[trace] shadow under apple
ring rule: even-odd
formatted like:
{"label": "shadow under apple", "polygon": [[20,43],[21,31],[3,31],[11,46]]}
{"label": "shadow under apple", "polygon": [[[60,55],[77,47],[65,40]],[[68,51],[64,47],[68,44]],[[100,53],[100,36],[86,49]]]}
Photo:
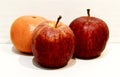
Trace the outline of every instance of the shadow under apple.
{"label": "shadow under apple", "polygon": [[[48,68],[43,67],[38,64],[33,56],[29,56],[28,54],[28,56],[24,55],[20,55],[19,60],[20,64],[25,67],[27,68],[39,70],[60,70],[69,68],[73,66],[74,64],[75,66],[76,60],[74,59],[70,59],[67,65],[61,68],[54,69]],[[18,54],[19,54],[19,53],[18,52]]]}
{"label": "shadow under apple", "polygon": [[67,65],[66,65],[61,68],[46,68],[42,66],[39,65],[35,59],[34,57],[33,60],[33,65],[34,65],[38,68],[46,70],[60,70],[72,67],[74,64],[75,66],[76,60],[75,59],[71,59],[69,60]]}
{"label": "shadow under apple", "polygon": [[33,54],[31,53],[25,53],[21,52],[18,50],[13,46],[12,48],[12,52],[18,55],[22,55],[29,56],[33,56]]}

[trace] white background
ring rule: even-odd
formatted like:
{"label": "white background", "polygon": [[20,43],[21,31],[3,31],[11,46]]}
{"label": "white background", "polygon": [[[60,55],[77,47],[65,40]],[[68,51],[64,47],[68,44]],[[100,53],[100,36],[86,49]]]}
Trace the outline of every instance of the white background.
{"label": "white background", "polygon": [[71,21],[77,17],[85,15],[87,15],[86,13],[86,9],[89,8],[91,9],[91,15],[94,16],[98,17],[102,19],[107,23],[110,30],[110,37],[109,42],[120,42],[120,30],[119,32],[120,26],[119,20],[120,16],[120,1],[118,0],[84,0],[4,0],[0,2],[0,36],[0,43],[5,43],[11,40],[9,38],[9,33],[11,25],[16,18],[23,15],[37,15],[42,16],[50,20],[57,20],[55,19],[59,16],[57,15],[61,15],[63,16],[62,21],[68,25],[69,25]]}
{"label": "white background", "polygon": [[[101,77],[105,76],[116,77],[120,77],[119,70],[120,72],[120,62],[119,58],[120,50],[120,1],[118,0],[2,0],[4,1],[0,1],[0,77],[75,77],[79,76],[84,77]],[[84,16],[82,15],[87,15],[86,11],[87,7],[91,9],[91,16],[94,16],[103,19],[108,25],[110,31],[110,35],[108,43],[106,49],[105,48],[103,55],[98,58],[90,60],[80,60],[82,59],[71,60],[67,66],[63,68],[54,70],[46,69],[36,66],[32,56],[19,53],[15,50],[10,41],[10,29],[11,25],[15,19],[23,15],[35,15],[42,16],[50,20],[56,20],[56,19],[60,14],[63,17],[61,21],[69,25],[71,21],[77,17]]]}

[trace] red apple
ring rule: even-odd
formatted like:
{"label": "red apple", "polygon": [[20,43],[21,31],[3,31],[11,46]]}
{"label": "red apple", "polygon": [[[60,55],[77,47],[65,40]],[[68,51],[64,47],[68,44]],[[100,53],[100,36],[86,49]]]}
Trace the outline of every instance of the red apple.
{"label": "red apple", "polygon": [[75,35],[76,40],[75,51],[74,56],[78,58],[89,59],[94,58],[100,56],[103,51],[105,48],[107,41],[109,37],[109,30],[106,23],[102,20],[98,18],[90,16],[90,12],[89,14],[90,9],[87,9],[88,16],[85,16],[79,17],[72,21],[70,25],[69,25],[70,27],[73,31]]}
{"label": "red apple", "polygon": [[74,34],[72,30],[67,26],[64,24],[58,21],[61,19],[61,16],[59,17],[57,22],[53,21],[47,21],[40,24],[35,30],[33,37],[32,48],[34,57],[38,64],[44,67],[53,68],[59,68],[65,66],[68,62],[69,60],[72,56],[74,52],[75,40]]}

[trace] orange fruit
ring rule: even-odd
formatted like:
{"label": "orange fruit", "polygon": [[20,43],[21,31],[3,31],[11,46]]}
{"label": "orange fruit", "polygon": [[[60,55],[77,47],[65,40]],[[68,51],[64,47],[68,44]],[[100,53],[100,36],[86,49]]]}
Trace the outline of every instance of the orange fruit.
{"label": "orange fruit", "polygon": [[19,50],[21,52],[28,53],[32,53],[31,45],[32,41],[33,31],[37,26],[38,25],[42,22],[47,20],[46,19],[42,17],[36,16],[22,16],[18,18],[13,22],[13,23],[11,27],[10,34],[11,40],[15,48]]}

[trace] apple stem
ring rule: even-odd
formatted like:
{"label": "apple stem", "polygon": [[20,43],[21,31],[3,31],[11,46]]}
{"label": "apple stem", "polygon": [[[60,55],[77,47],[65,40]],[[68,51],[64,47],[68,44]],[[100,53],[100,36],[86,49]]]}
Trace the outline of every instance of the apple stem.
{"label": "apple stem", "polygon": [[87,9],[88,18],[87,21],[89,21],[90,15],[90,9]]}
{"label": "apple stem", "polygon": [[56,29],[59,22],[62,17],[61,15],[60,15],[57,20],[56,25],[55,23],[55,27]]}

